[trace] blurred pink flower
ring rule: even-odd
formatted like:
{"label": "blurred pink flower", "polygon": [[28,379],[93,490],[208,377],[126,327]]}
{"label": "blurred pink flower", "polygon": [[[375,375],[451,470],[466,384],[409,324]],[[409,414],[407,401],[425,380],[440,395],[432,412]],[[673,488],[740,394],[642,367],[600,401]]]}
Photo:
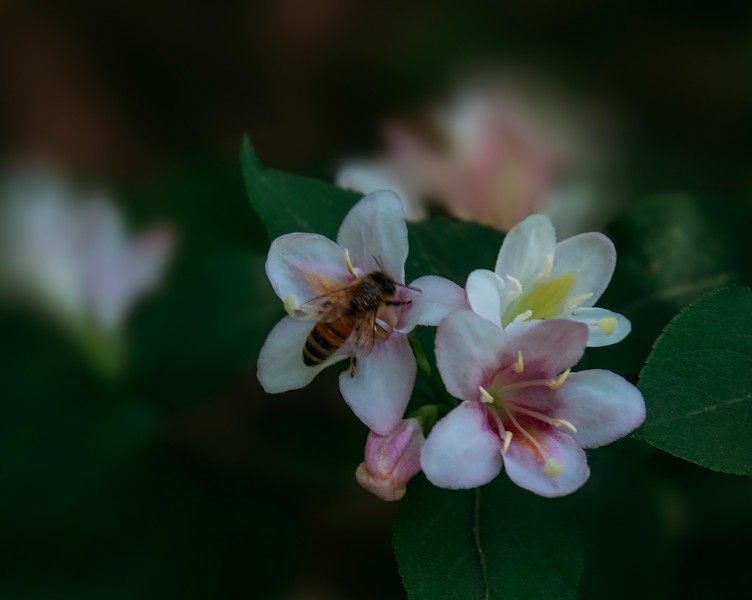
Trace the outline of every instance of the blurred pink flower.
{"label": "blurred pink flower", "polygon": [[79,329],[93,326],[107,333],[118,333],[128,313],[139,299],[159,282],[174,245],[173,231],[166,227],[156,227],[132,238],[127,233],[121,216],[112,202],[102,195],[81,199],[59,175],[41,168],[27,168],[10,172],[3,182],[0,203],[0,278],[3,295],[31,301],[70,326]]}
{"label": "blurred pink flower", "polygon": [[403,199],[408,217],[416,220],[425,217],[427,201],[433,201],[458,218],[476,221],[506,231],[529,215],[545,211],[555,220],[559,233],[565,237],[600,226],[607,203],[588,182],[594,167],[596,172],[605,152],[596,153],[592,137],[581,113],[547,89],[538,89],[529,82],[485,80],[461,86],[439,109],[428,111],[419,128],[408,122],[397,122],[386,127],[387,154],[378,160],[345,162],[337,177],[337,184],[366,193],[380,189],[392,189]]}
{"label": "blurred pink flower", "polygon": [[410,418],[401,421],[393,431],[384,437],[370,431],[365,448],[365,459],[356,470],[356,479],[360,485],[380,498],[387,501],[399,500],[404,494],[407,482],[420,471],[420,453],[425,440],[421,423],[417,418]]}

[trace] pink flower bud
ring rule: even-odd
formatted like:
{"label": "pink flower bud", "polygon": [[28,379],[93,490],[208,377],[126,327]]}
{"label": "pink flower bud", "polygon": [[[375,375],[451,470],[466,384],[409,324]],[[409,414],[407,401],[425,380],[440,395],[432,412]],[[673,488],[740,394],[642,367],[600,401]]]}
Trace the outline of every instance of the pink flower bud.
{"label": "pink flower bud", "polygon": [[417,419],[411,418],[401,421],[393,431],[384,437],[370,431],[365,448],[365,461],[356,469],[356,479],[360,485],[380,498],[387,501],[399,500],[404,494],[407,482],[420,471],[420,453],[425,440],[421,424]]}

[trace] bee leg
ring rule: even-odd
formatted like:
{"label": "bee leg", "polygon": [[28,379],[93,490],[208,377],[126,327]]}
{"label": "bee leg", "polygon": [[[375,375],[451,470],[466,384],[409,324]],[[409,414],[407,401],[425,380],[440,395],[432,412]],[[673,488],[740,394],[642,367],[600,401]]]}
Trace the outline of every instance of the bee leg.
{"label": "bee leg", "polygon": [[412,303],[412,300],[396,301],[389,301],[389,300],[385,302],[386,305],[393,306],[397,306],[408,305]]}
{"label": "bee leg", "polygon": [[357,358],[354,356],[352,356],[351,359],[350,373],[350,377],[354,377],[357,366]]}

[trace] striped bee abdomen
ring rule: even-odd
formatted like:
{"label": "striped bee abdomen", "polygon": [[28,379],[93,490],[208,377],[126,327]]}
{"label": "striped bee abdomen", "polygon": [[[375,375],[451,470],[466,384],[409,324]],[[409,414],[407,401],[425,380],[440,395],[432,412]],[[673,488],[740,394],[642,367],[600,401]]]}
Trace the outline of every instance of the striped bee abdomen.
{"label": "striped bee abdomen", "polygon": [[319,321],[313,328],[306,339],[303,349],[303,361],[306,366],[315,366],[321,364],[335,352],[343,346],[354,330],[357,320],[356,316],[352,314],[346,314],[339,318],[330,322]]}

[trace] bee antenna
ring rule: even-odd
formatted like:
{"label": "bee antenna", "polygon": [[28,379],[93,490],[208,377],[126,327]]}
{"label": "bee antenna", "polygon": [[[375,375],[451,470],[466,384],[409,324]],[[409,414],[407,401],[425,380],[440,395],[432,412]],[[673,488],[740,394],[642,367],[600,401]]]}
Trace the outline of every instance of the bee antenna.
{"label": "bee antenna", "polygon": [[384,266],[380,258],[374,255],[372,257],[377,264],[381,270],[384,270]]}

